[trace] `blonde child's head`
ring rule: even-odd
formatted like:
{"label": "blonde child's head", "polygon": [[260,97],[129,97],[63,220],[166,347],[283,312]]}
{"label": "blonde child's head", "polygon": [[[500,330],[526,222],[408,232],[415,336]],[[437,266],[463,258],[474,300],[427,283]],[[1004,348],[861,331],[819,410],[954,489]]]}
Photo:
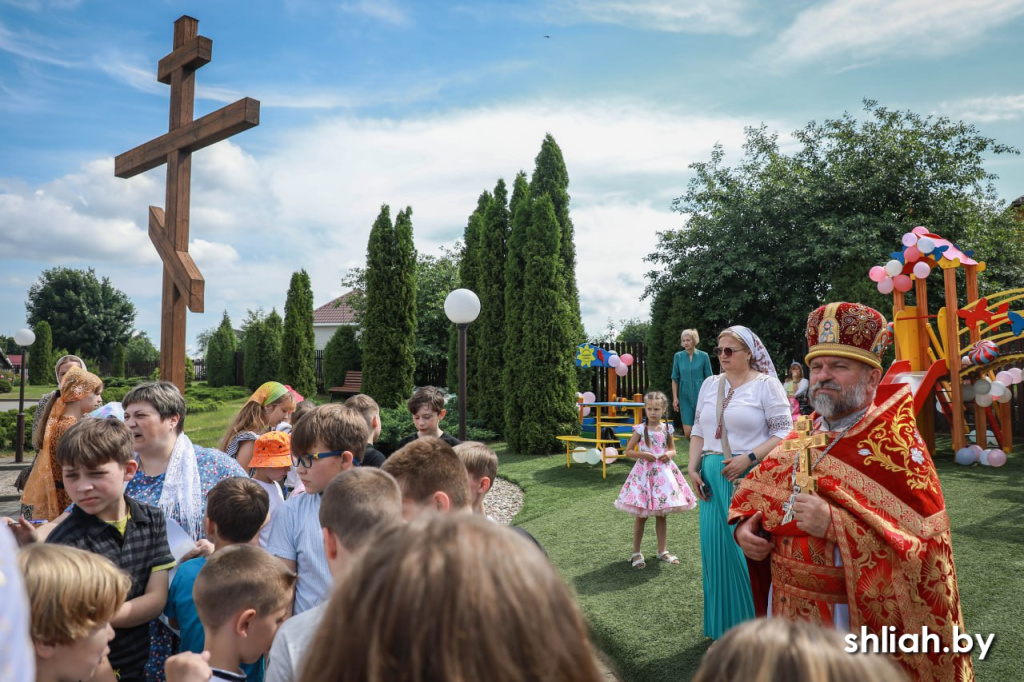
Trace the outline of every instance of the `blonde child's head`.
{"label": "blonde child's head", "polygon": [[468,472],[473,508],[478,511],[484,497],[491,488],[496,477],[498,466],[498,458],[495,452],[482,443],[474,441],[468,441],[455,446],[454,450]]}
{"label": "blonde child's head", "polygon": [[75,548],[56,544],[33,544],[20,551],[18,560],[29,599],[31,618],[31,633],[39,671],[47,670],[59,679],[89,679],[109,649],[107,645],[114,635],[110,622],[124,602],[131,585],[130,577],[103,556]]}
{"label": "blonde child's head", "polygon": [[260,433],[278,424],[294,411],[296,406],[294,395],[284,385],[277,382],[266,382],[257,389],[237,414],[222,440],[220,450],[226,450],[232,439],[239,433],[246,431]]}
{"label": "blonde child's head", "polygon": [[[666,417],[668,413],[668,400],[666,395],[659,391],[651,391],[644,396],[645,412],[644,423],[645,421],[644,438],[646,446],[650,448],[650,441],[648,432],[650,428],[657,428],[660,424],[662,419]],[[654,423],[651,423],[653,417]]]}
{"label": "blonde child's head", "polygon": [[380,413],[380,409],[378,403],[370,396],[363,394],[358,394],[348,398],[344,403],[345,406],[356,410],[362,414],[367,423],[370,435],[370,442],[374,442],[379,435],[381,430]]}
{"label": "blonde child's head", "polygon": [[835,631],[801,621],[793,621],[782,618],[762,618],[746,622],[731,629],[708,649],[692,682],[741,682],[765,680],[812,680],[819,682],[905,682],[906,678],[893,662],[877,654],[850,654],[846,652],[843,638]]}
{"label": "blonde child's head", "polygon": [[233,636],[237,636],[242,663],[253,663],[268,650],[278,627],[290,613],[296,574],[286,568],[282,562],[261,548],[243,544],[228,547],[213,553],[199,572],[193,587],[193,595],[196,611],[207,635],[207,641],[223,628],[231,628]]}
{"label": "blonde child's head", "polygon": [[584,620],[568,589],[543,553],[520,535],[474,515],[432,515],[409,524],[395,526],[374,539],[342,575],[306,659],[302,680],[364,680],[375,682],[400,679],[517,681],[528,679],[546,682],[595,682],[604,679],[596,667]]}
{"label": "blonde child's head", "polygon": [[324,490],[319,512],[319,519],[322,528],[330,533],[349,555],[355,553],[383,530],[402,521],[401,492],[395,478],[379,469],[367,467],[346,470],[336,476]]}

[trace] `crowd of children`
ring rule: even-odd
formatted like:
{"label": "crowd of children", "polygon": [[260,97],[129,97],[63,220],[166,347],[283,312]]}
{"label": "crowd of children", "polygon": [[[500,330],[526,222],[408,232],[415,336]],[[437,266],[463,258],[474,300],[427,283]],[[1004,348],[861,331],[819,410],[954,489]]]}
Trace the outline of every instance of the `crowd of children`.
{"label": "crowd of children", "polygon": [[[31,544],[36,529],[23,521],[12,525],[23,547],[13,576],[2,560],[5,537],[0,539],[0,624],[29,631],[34,657],[4,656],[0,669],[5,678],[36,681],[165,679],[170,682],[217,679],[243,681],[450,679],[598,681],[604,679],[588,638],[586,623],[571,594],[534,538],[520,529],[502,527],[485,516],[483,502],[497,476],[498,456],[483,443],[461,443],[438,429],[445,402],[437,389],[419,390],[408,403],[418,432],[387,458],[372,446],[380,432],[379,407],[367,396],[305,409],[289,428],[266,431],[251,441],[250,478],[228,477],[209,489],[202,526],[213,553],[176,563],[168,545],[163,511],[125,495],[125,487],[137,471],[132,432],[118,419],[86,419],[69,428],[56,452],[72,511],[39,543]],[[657,517],[659,560],[674,563],[666,547],[664,514],[693,507],[693,495],[673,462],[671,427],[662,423],[666,396],[651,393],[646,400],[647,423],[638,426],[626,449],[638,461],[616,505],[637,517],[634,539],[637,552],[647,516]],[[148,670],[150,623],[160,618],[181,637],[178,651],[157,674]],[[13,626],[10,613],[18,611],[27,592],[30,622]],[[291,469],[298,475],[294,491],[284,480]]]}

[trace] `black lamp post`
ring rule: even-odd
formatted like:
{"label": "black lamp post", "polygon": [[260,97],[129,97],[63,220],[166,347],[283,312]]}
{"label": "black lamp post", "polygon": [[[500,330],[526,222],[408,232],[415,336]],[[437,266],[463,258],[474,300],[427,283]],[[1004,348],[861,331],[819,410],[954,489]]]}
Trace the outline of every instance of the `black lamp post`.
{"label": "black lamp post", "polygon": [[25,395],[26,369],[28,358],[28,347],[33,344],[36,338],[34,332],[30,329],[25,328],[17,331],[14,335],[15,343],[22,348],[22,353],[20,371],[20,382],[19,409],[16,426],[15,463],[23,463],[23,457],[25,430],[24,399]]}
{"label": "black lamp post", "polygon": [[475,293],[467,289],[456,289],[449,293],[445,300],[444,306],[445,314],[456,326],[458,333],[458,358],[459,366],[458,370],[459,432],[458,436],[459,440],[464,440],[466,436],[466,379],[467,331],[468,325],[476,319],[480,311],[480,301]]}

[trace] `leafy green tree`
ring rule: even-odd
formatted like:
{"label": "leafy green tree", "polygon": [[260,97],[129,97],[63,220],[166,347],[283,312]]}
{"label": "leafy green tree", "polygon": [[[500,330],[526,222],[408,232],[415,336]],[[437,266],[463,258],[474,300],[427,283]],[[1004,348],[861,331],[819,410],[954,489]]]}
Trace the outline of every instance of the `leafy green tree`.
{"label": "leafy green tree", "polygon": [[310,278],[304,269],[293,273],[286,299],[283,331],[281,347],[279,382],[291,385],[296,391],[305,396],[317,395],[317,385],[315,371],[315,335],[313,325],[313,295]]}
{"label": "leafy green tree", "polygon": [[195,379],[195,367],[194,360],[186,355],[184,360],[185,378],[185,386],[188,387],[192,385]]}
{"label": "leafy green tree", "polygon": [[26,306],[29,325],[34,325],[45,320],[51,325],[52,341],[55,346],[79,349],[83,355],[109,360],[117,343],[128,343],[137,311],[127,295],[114,287],[108,278],[98,279],[93,269],[79,270],[63,267],[57,267],[44,271],[29,288]]}
{"label": "leafy green tree", "polygon": [[481,313],[475,324],[476,352],[472,359],[476,377],[476,397],[473,415],[482,420],[488,428],[500,433],[504,425],[504,407],[502,379],[504,360],[503,356],[505,336],[505,273],[503,267],[494,267],[494,264],[505,264],[508,252],[508,242],[511,226],[506,185],[503,179],[499,179],[486,210],[482,225],[481,252],[485,257],[480,259],[488,265],[479,269],[477,280],[477,293],[481,302]]}
{"label": "leafy green tree", "polygon": [[340,325],[324,348],[323,357],[323,371],[325,388],[343,385],[347,371],[360,371],[362,360],[362,352],[357,335],[357,328],[352,325]]}
{"label": "leafy green tree", "polygon": [[[673,291],[673,306],[684,302],[691,307],[685,325],[710,335],[731,324],[745,324],[757,332],[777,362],[803,356],[806,315],[826,301],[849,300],[862,302],[884,311],[891,309],[891,298],[878,293],[867,275],[869,268],[884,261],[900,247],[900,236],[920,224],[971,250],[989,266],[979,279],[983,293],[1018,286],[1024,279],[1024,250],[1005,246],[1024,242],[1024,230],[1003,207],[984,164],[986,156],[1018,152],[981,135],[974,126],[940,117],[890,110],[866,99],[863,121],[849,115],[810,124],[793,134],[799,147],[789,154],[780,151],[776,134],[762,127],[748,129],[744,156],[737,167],[726,167],[722,147],[715,147],[709,161],[692,164],[695,174],[685,194],[674,201],[674,209],[691,216],[685,228],[660,234],[657,250],[647,259],[665,268],[650,274],[649,296]],[[942,305],[942,285],[931,286],[931,311]],[[656,328],[668,316],[652,313],[652,322]]]}
{"label": "leafy green tree", "polygon": [[504,359],[502,376],[504,427],[503,434],[510,447],[517,452],[524,439],[522,435],[523,419],[523,405],[528,396],[522,395],[529,377],[529,369],[525,360],[521,325],[524,309],[524,299],[522,295],[525,275],[527,230],[531,220],[532,206],[529,197],[529,187],[525,173],[519,172],[515,179],[509,205],[512,220],[507,245],[507,256],[504,269],[505,283],[505,332],[503,350]]}
{"label": "leafy green tree", "polygon": [[221,323],[210,339],[206,355],[207,369],[207,383],[212,387],[230,386],[236,384],[236,360],[237,340],[228,313],[224,311]]}
{"label": "leafy green tree", "polygon": [[[263,314],[262,310],[248,311],[248,316],[243,328],[244,332],[242,346],[244,352],[243,369],[246,386],[251,390],[255,390],[264,383],[276,379],[281,360],[282,340],[282,331],[280,326],[272,323],[269,316]],[[274,316],[280,319],[275,311]]]}
{"label": "leafy green tree", "polygon": [[[124,345],[118,343],[114,352],[111,373],[112,377],[124,378],[126,375],[126,351]],[[190,364],[188,361],[186,365]]]}
{"label": "leafy green tree", "polygon": [[651,322],[637,318],[631,318],[629,319],[620,320],[618,333],[615,339],[618,342],[646,342]]}
{"label": "leafy green tree", "polygon": [[0,334],[0,347],[6,355],[14,354],[16,355],[20,353],[20,348],[15,341],[13,337]]}
{"label": "leafy green tree", "polygon": [[520,385],[515,398],[519,402],[522,418],[515,439],[508,442],[513,451],[524,454],[550,454],[559,446],[554,436],[571,431],[575,425],[575,379],[574,356],[576,346],[564,288],[566,284],[561,275],[564,271],[564,264],[559,253],[561,231],[552,201],[546,194],[532,200],[532,213],[525,240],[521,322],[522,354],[518,357],[528,378]]}
{"label": "leafy green tree", "polygon": [[397,407],[406,400],[412,389],[415,360],[416,308],[416,254],[412,237],[411,207],[401,211],[392,225],[389,206],[382,205],[380,213],[374,223],[368,240],[365,280],[365,311],[363,317],[362,362],[364,392],[374,398],[382,408]]}
{"label": "leafy green tree", "polygon": [[51,383],[55,378],[53,372],[53,343],[51,327],[44,319],[34,324],[35,341],[29,349],[28,363],[28,380],[30,384],[43,385]]}
{"label": "leafy green tree", "polygon": [[139,332],[132,337],[125,347],[126,355],[126,361],[129,365],[138,363],[155,362],[159,360],[159,352],[145,332]]}

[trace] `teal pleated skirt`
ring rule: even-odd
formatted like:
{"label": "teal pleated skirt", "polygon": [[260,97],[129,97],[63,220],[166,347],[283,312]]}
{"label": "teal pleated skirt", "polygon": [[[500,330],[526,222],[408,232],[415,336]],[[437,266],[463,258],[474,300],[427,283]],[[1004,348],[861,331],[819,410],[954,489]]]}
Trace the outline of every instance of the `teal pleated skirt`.
{"label": "teal pleated skirt", "polygon": [[722,475],[724,457],[720,454],[711,454],[703,457],[701,477],[711,490],[711,498],[709,502],[699,501],[699,526],[701,546],[704,601],[704,636],[718,639],[733,626],[755,617],[750,581],[745,557],[733,536],[733,527],[727,524],[728,511],[734,489],[733,484]]}

